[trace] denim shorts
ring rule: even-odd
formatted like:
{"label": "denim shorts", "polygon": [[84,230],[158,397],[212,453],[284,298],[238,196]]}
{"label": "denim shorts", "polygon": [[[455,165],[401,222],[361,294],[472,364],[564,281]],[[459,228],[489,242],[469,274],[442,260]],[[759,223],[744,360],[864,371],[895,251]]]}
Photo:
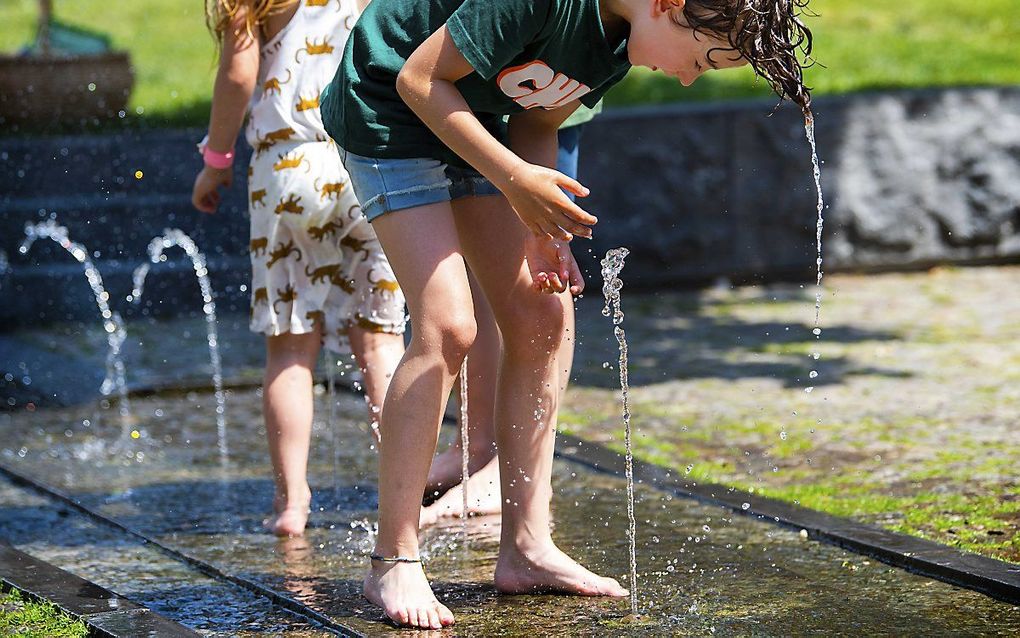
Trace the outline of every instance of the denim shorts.
{"label": "denim shorts", "polygon": [[340,155],[351,180],[355,194],[360,203],[366,219],[370,222],[384,213],[458,199],[463,197],[497,195],[501,193],[493,184],[474,169],[453,166],[436,159],[426,158],[393,159],[363,157],[340,148]]}

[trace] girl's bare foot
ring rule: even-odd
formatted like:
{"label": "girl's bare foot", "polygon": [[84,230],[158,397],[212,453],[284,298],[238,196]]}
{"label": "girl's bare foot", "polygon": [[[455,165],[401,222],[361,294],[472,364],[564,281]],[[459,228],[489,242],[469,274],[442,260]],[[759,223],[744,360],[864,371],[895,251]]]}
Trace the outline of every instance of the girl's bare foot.
{"label": "girl's bare foot", "polygon": [[364,581],[364,596],[372,603],[382,608],[388,618],[399,625],[423,629],[439,629],[454,624],[454,617],[451,611],[437,600],[433,593],[420,563],[386,563],[373,561],[370,570]]}
{"label": "girl's bare foot", "polygon": [[497,590],[504,593],[530,593],[547,591],[592,596],[626,597],[630,593],[614,579],[597,575],[580,565],[556,547],[550,540],[528,550],[512,547],[501,546],[494,579]]}
{"label": "girl's bare foot", "polygon": [[[460,483],[462,476],[462,455],[461,448],[458,444],[451,446],[435,457],[432,463],[426,483],[425,494],[426,500],[432,500]],[[487,464],[494,457],[494,453],[491,449],[484,453],[478,453],[469,449],[469,473],[473,474]]]}
{"label": "girl's bare foot", "polygon": [[290,501],[286,497],[278,495],[274,497],[273,508],[273,515],[263,521],[264,528],[271,533],[281,537],[294,537],[302,535],[306,526],[310,511],[310,501],[311,495],[310,491],[306,486],[307,497]]}
{"label": "girl's bare foot", "polygon": [[[470,475],[467,483],[468,495],[468,516],[474,516],[500,513],[500,484],[498,459],[494,456],[483,468],[476,473]],[[433,503],[421,509],[419,528],[423,528],[434,524],[442,518],[463,516],[463,487],[459,484],[449,490]]]}

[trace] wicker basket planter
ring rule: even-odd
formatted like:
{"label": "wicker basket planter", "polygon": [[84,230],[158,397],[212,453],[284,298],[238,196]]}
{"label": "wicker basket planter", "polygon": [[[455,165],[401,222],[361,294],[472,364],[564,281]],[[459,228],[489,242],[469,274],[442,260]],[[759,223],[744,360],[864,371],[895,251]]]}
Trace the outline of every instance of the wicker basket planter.
{"label": "wicker basket planter", "polygon": [[65,124],[82,123],[118,117],[119,112],[125,109],[134,81],[134,75],[127,52],[109,52],[100,54],[69,57],[16,56],[0,55],[0,127],[12,124]]}

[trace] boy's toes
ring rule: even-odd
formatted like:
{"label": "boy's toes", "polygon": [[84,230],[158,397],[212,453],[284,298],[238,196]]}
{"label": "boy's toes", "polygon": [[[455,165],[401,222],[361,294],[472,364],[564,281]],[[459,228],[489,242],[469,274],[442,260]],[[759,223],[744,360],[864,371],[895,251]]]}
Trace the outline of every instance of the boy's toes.
{"label": "boy's toes", "polygon": [[442,626],[440,622],[439,617],[438,610],[434,608],[430,608],[427,612],[428,626],[431,629],[440,629]]}
{"label": "boy's toes", "polygon": [[437,611],[441,627],[445,627],[454,624],[454,614],[444,605],[437,603]]}
{"label": "boy's toes", "polygon": [[601,595],[605,595],[617,597],[625,597],[629,595],[629,591],[620,585],[617,580],[610,578],[605,578],[598,588]]}

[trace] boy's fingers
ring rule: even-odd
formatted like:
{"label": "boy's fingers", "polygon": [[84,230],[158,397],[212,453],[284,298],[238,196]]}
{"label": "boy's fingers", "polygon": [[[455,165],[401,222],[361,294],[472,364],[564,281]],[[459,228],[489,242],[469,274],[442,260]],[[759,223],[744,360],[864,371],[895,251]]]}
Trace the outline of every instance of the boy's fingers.
{"label": "boy's fingers", "polygon": [[587,197],[590,193],[589,189],[574,179],[562,173],[557,172],[558,178],[557,182],[559,186],[579,197]]}
{"label": "boy's fingers", "polygon": [[564,196],[562,204],[562,214],[574,221],[581,224],[588,226],[594,225],[598,222],[598,218],[585,211],[576,204]]}
{"label": "boy's fingers", "polygon": [[565,288],[564,284],[562,283],[558,274],[554,272],[555,273],[550,273],[549,281],[550,283],[550,287],[552,292],[562,292]]}

